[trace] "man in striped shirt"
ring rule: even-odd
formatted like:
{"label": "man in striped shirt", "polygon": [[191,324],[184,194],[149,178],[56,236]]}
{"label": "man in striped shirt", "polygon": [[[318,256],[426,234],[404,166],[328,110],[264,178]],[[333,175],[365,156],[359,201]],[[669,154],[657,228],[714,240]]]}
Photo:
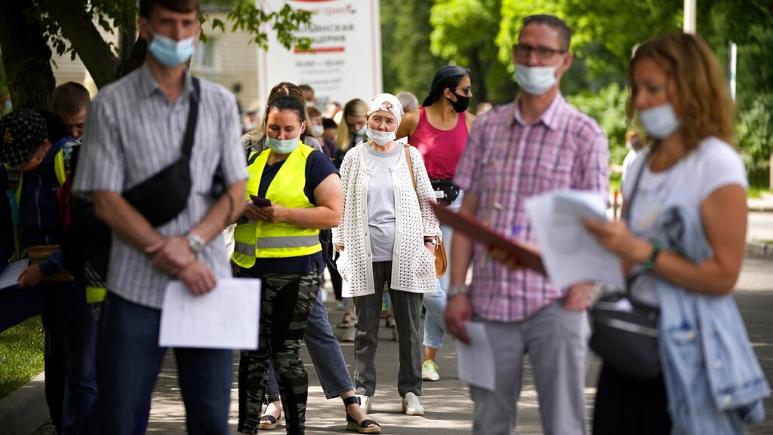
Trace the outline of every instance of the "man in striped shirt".
{"label": "man in striped shirt", "polygon": [[[234,96],[222,87],[201,79],[198,93],[185,66],[200,32],[198,0],[140,0],[138,25],[140,36],[149,42],[146,63],[122,79],[103,88],[91,106],[73,190],[93,196],[95,212],[112,230],[113,236],[108,277],[108,295],[101,312],[98,348],[98,389],[100,407],[96,433],[126,434],[143,433],[147,427],[152,390],[166,350],[159,346],[160,314],[166,286],[171,279],[179,279],[195,294],[202,294],[214,289],[216,279],[230,277],[230,268],[222,233],[223,227],[241,213],[245,194],[246,164],[240,140],[240,123]],[[182,395],[186,404],[188,433],[227,434],[232,376],[232,352],[228,350],[204,349],[175,349]],[[124,199],[121,193],[158,173],[181,157],[181,145],[192,103],[198,105],[198,117],[189,164],[192,184],[186,208],[170,221],[157,227]],[[227,189],[218,200],[210,195],[214,174],[219,169]]]}
{"label": "man in striped shirt", "polygon": [[[524,206],[526,198],[554,189],[571,188],[607,193],[608,189],[608,151],[606,137],[595,121],[568,105],[559,92],[559,80],[572,64],[572,56],[569,50],[571,32],[559,18],[547,15],[525,17],[513,55],[520,91],[516,101],[489,111],[476,120],[454,181],[466,192],[461,209],[473,214],[482,222],[513,238],[534,244],[536,236],[527,219]],[[590,285],[577,285],[567,289],[555,288],[544,276],[517,267],[517,263],[500,252],[487,251],[459,233],[455,233],[452,246],[451,277],[446,318],[448,330],[462,341],[469,342],[463,323],[474,318],[482,322],[493,345],[496,391],[490,391],[474,386],[469,386],[475,404],[473,432],[477,434],[511,434],[516,422],[516,400],[520,393],[524,353],[529,354],[540,405],[543,426],[546,433],[585,434],[584,381],[587,337],[589,331],[586,316]],[[469,263],[473,263],[473,280],[468,289],[464,284]]]}

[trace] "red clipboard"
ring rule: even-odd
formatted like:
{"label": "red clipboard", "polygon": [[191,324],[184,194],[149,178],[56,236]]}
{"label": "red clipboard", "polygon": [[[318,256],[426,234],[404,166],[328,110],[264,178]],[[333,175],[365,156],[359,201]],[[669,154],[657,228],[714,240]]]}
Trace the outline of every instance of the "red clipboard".
{"label": "red clipboard", "polygon": [[[462,211],[458,213],[450,210],[446,207],[438,204],[431,204],[437,218],[442,223],[451,227],[455,230],[464,234],[474,241],[489,246],[494,246],[514,255],[522,265],[530,269],[543,275],[547,276],[546,272],[539,253],[535,248],[517,242],[504,235],[497,232],[486,226],[467,213]],[[444,241],[447,243],[451,241]]]}

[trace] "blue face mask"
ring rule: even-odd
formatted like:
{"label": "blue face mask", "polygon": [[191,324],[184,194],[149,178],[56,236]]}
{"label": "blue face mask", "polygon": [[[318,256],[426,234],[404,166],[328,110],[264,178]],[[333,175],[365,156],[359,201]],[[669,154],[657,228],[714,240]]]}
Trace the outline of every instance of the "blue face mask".
{"label": "blue face mask", "polygon": [[676,131],[680,127],[681,123],[672,107],[670,103],[667,103],[645,110],[639,112],[639,118],[646,132],[651,136],[658,139],[664,139],[668,137]]}
{"label": "blue face mask", "polygon": [[195,41],[194,37],[187,38],[179,41],[170,38],[159,34],[154,34],[148,48],[150,52],[157,61],[164,66],[170,68],[181,64],[189,60],[193,54]]}
{"label": "blue face mask", "polygon": [[273,151],[279,154],[288,154],[295,150],[300,144],[299,138],[288,139],[284,140],[272,138],[266,135],[265,141],[265,145]]}
{"label": "blue face mask", "polygon": [[553,87],[557,81],[555,76],[556,66],[536,67],[531,67],[519,64],[516,64],[516,68],[514,76],[521,89],[525,92],[531,95],[541,95],[545,93]]}

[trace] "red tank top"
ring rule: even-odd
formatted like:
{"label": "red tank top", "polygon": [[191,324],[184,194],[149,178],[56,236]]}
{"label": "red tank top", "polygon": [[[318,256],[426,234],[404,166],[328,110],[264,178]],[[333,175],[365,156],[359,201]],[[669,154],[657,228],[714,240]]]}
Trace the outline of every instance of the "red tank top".
{"label": "red tank top", "polygon": [[456,168],[466,145],[469,133],[464,112],[458,114],[456,126],[449,130],[440,130],[432,126],[427,118],[425,108],[421,106],[419,110],[420,116],[415,131],[408,139],[410,144],[416,147],[423,157],[430,180],[453,180]]}

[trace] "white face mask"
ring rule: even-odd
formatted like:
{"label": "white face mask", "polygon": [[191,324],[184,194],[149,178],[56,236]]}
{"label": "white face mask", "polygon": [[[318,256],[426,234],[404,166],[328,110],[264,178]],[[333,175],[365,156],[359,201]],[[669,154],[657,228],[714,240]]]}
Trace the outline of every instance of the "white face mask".
{"label": "white face mask", "polygon": [[646,132],[653,137],[659,139],[663,139],[668,137],[680,127],[681,122],[677,117],[670,103],[666,103],[661,105],[645,110],[639,112],[639,117]]}
{"label": "white face mask", "polygon": [[367,126],[363,126],[362,128],[356,131],[355,130],[355,135],[362,136],[363,136],[366,134],[367,130]]}
{"label": "white face mask", "polygon": [[309,128],[309,132],[312,136],[317,137],[321,136],[323,132],[323,126],[320,125],[310,124]]}
{"label": "white face mask", "polygon": [[396,135],[395,131],[388,132],[384,132],[368,128],[366,133],[369,138],[379,145],[384,145],[390,142],[395,140]]}
{"label": "white face mask", "polygon": [[516,81],[524,92],[533,95],[542,95],[552,88],[556,82],[555,72],[558,66],[531,67],[519,64],[516,64],[516,68],[514,76]]}

